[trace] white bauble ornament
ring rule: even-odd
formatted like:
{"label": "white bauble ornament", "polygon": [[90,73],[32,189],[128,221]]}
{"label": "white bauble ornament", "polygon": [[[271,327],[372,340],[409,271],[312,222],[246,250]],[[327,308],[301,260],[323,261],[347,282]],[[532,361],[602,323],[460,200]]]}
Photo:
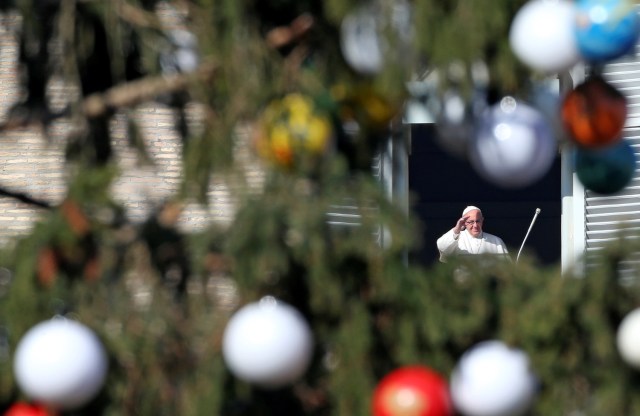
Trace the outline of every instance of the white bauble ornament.
{"label": "white bauble ornament", "polygon": [[516,56],[525,64],[533,69],[547,73],[558,72],[568,69],[580,61],[581,57],[575,37],[574,28],[576,9],[574,2],[566,0],[551,1],[547,0],[531,0],[522,7],[516,14],[512,22],[509,35],[510,45]]}
{"label": "white bauble ornament", "polygon": [[529,368],[529,361],[527,355],[520,350],[511,348],[500,341],[487,341],[476,345],[463,355],[452,374],[450,386],[452,399],[455,407],[462,414],[466,416],[513,416],[523,414],[530,406],[536,390],[536,380]]}
{"label": "white bauble ornament", "polygon": [[90,401],[102,387],[108,370],[108,363],[105,351],[98,337],[87,327],[75,321],[61,318],[42,322],[30,329],[19,342],[16,349],[14,363],[15,378],[20,389],[31,399],[55,408],[64,410],[79,408]]}
{"label": "white bauble ornament", "polygon": [[484,179],[504,188],[521,188],[532,184],[542,178],[549,170],[557,153],[557,141],[547,120],[535,109],[521,102],[516,101],[513,97],[504,97],[500,102],[486,109],[477,121],[475,136],[470,144],[469,159],[473,167]]}
{"label": "white bauble ornament", "polygon": [[341,25],[341,47],[343,56],[348,64],[355,70],[364,74],[374,74],[380,71],[383,65],[383,54],[378,33],[378,28],[377,17],[371,9],[362,9],[345,17]]}
{"label": "white bauble ornament", "polygon": [[229,321],[223,335],[223,357],[230,371],[241,380],[267,388],[277,388],[292,383],[302,376],[309,364],[313,348],[313,341],[310,329],[304,318],[294,307],[268,296],[255,303],[248,304],[235,313]]}
{"label": "white bauble ornament", "polygon": [[411,10],[409,2],[398,0],[394,2],[387,18],[375,4],[369,4],[356,9],[345,17],[341,24],[340,38],[342,55],[349,66],[357,72],[367,75],[374,75],[380,72],[387,61],[392,61],[396,59],[406,59],[409,55],[410,47],[413,37],[413,27],[411,23]]}
{"label": "white bauble ornament", "polygon": [[448,153],[456,157],[463,159],[467,157],[470,142],[476,127],[475,123],[478,115],[483,111],[486,106],[486,95],[483,90],[477,89],[471,98],[470,102],[467,102],[460,92],[454,88],[446,91],[443,95],[438,107],[438,115],[436,121],[436,134],[435,138],[440,147]]}
{"label": "white bauble ornament", "polygon": [[160,52],[159,59],[161,69],[164,75],[169,75],[179,73],[190,73],[196,70],[200,62],[197,39],[195,35],[187,30],[180,29],[170,30],[167,36],[171,44]]}
{"label": "white bauble ornament", "polygon": [[637,308],[625,316],[620,325],[617,331],[617,347],[620,354],[624,361],[631,366],[640,369],[640,308]]}

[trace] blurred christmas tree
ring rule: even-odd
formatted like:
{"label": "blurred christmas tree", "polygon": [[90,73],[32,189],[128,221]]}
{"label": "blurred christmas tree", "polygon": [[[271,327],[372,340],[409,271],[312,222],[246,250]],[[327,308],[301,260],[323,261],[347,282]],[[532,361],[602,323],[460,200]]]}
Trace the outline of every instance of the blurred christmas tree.
{"label": "blurred christmas tree", "polygon": [[[586,278],[561,277],[559,267],[543,268],[526,255],[517,264],[480,257],[429,266],[408,263],[407,254],[421,243],[412,211],[394,197],[374,173],[388,140],[406,135],[402,122],[405,103],[429,98],[428,110],[438,112],[442,136],[452,121],[451,96],[460,97],[465,114],[495,103],[503,96],[526,97],[533,82],[549,74],[532,72],[517,60],[509,45],[510,22],[525,1],[298,1],[17,0],[0,2],[1,13],[19,22],[12,30],[18,42],[23,96],[7,113],[2,131],[38,126],[45,132],[55,120],[66,120],[72,127],[65,143],[66,195],[59,204],[29,194],[1,189],[3,195],[43,209],[42,218],[28,235],[17,239],[0,253],[0,410],[11,414],[106,415],[284,415],[453,414],[450,393],[460,414],[629,415],[640,411],[640,377],[616,350],[616,331],[621,321],[639,302],[637,286],[619,278],[619,264],[640,248],[628,241],[602,252]],[[153,101],[173,110],[183,169],[177,192],[143,219],[134,222],[111,190],[120,173],[111,125],[118,116],[126,120],[128,141],[142,163],[150,163],[134,109]],[[206,206],[214,177],[233,190],[233,219],[188,233],[180,227],[187,205]],[[504,341],[477,365],[457,366],[466,351],[487,340]],[[425,366],[435,373],[408,372],[376,391],[382,377],[403,366]],[[47,89],[54,78],[65,85],[64,105],[54,105]],[[403,385],[414,377],[426,387],[421,394]],[[640,355],[638,343],[624,357],[633,365]],[[331,222],[331,214],[348,212],[351,221]],[[520,365],[518,349],[525,353],[525,372],[510,371]],[[438,377],[445,382],[441,399],[429,395],[439,388]],[[515,175],[515,183],[536,179]],[[631,345],[638,331],[631,321]]]}

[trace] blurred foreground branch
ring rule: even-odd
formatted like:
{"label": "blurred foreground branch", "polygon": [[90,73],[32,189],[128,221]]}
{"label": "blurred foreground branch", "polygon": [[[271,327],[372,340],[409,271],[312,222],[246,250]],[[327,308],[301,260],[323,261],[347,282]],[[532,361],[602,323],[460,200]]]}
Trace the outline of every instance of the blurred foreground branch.
{"label": "blurred foreground branch", "polygon": [[182,90],[186,88],[189,84],[199,82],[206,82],[212,78],[218,68],[217,64],[209,62],[200,66],[197,71],[191,74],[179,74],[167,76],[150,77],[116,86],[103,93],[92,94],[86,97],[82,104],[83,113],[90,118],[98,117],[112,109],[131,106],[153,98],[161,94]]}

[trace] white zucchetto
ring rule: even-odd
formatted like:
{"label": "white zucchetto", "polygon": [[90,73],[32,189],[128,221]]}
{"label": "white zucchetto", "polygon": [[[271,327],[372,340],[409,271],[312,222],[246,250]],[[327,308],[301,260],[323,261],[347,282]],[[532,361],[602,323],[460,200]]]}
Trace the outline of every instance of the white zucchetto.
{"label": "white zucchetto", "polygon": [[481,212],[480,208],[479,208],[475,206],[467,206],[464,210],[462,214],[462,216],[464,216],[469,212],[475,210],[477,210]]}

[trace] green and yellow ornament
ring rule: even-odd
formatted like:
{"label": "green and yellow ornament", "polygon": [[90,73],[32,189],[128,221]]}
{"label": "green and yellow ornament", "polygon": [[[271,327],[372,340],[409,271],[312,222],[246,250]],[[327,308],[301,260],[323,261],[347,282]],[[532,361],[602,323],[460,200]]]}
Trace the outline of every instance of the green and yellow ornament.
{"label": "green and yellow ornament", "polygon": [[399,113],[401,104],[383,95],[370,86],[366,86],[348,87],[344,85],[337,85],[332,88],[331,93],[334,100],[338,103],[339,111],[339,117],[344,121],[354,121],[358,123],[361,129],[371,132],[376,132],[390,128],[389,124]]}
{"label": "green and yellow ornament", "polygon": [[333,129],[330,117],[327,113],[318,108],[313,99],[308,96],[298,93],[291,93],[280,99],[271,101],[262,114],[256,133],[256,148],[261,156],[279,166],[287,168],[291,168],[306,160],[316,160],[327,152],[333,141]]}

